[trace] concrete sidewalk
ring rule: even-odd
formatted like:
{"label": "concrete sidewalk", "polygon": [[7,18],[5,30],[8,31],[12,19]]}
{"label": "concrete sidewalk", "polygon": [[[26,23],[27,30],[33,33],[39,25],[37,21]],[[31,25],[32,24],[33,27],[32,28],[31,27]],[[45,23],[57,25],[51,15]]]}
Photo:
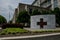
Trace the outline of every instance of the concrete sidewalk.
{"label": "concrete sidewalk", "polygon": [[13,39],[11,40],[16,39],[25,39],[30,38],[34,38],[39,37],[37,38],[41,37],[52,36],[56,35],[60,35],[60,33],[51,33],[53,34],[48,34],[38,35],[26,36],[22,36],[10,37],[6,37],[0,38],[0,40],[4,40]]}
{"label": "concrete sidewalk", "polygon": [[60,30],[60,28],[52,29],[37,29],[27,28],[23,28],[30,31],[39,31],[44,30],[42,31],[49,30]]}

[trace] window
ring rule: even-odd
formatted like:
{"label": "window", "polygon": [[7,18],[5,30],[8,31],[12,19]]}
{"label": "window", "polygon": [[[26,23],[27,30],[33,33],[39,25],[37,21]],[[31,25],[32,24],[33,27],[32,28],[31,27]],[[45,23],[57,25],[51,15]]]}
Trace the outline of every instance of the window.
{"label": "window", "polygon": [[29,12],[31,15],[32,11],[32,8],[29,8]]}
{"label": "window", "polygon": [[58,7],[58,1],[56,0],[54,0],[54,8]]}

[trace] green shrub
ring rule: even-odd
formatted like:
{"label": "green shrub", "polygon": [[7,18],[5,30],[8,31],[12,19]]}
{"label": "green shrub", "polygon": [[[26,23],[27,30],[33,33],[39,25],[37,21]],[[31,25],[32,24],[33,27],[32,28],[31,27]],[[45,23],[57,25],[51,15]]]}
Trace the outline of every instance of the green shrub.
{"label": "green shrub", "polygon": [[1,33],[1,35],[5,35],[5,33]]}
{"label": "green shrub", "polygon": [[11,32],[7,33],[10,34],[11,34]]}
{"label": "green shrub", "polygon": [[33,31],[33,33],[45,33],[52,32],[50,33],[56,32],[60,32],[60,30],[41,30],[39,31]]}
{"label": "green shrub", "polygon": [[5,32],[1,32],[0,35],[6,35],[6,33]]}
{"label": "green shrub", "polygon": [[16,34],[14,31],[12,34]]}

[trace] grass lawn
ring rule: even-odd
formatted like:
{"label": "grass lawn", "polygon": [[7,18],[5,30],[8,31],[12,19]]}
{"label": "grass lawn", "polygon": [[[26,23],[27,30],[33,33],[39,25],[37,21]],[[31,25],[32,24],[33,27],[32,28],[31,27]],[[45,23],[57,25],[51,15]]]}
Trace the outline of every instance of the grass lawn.
{"label": "grass lawn", "polygon": [[21,33],[27,33],[28,31],[24,29],[18,28],[5,28],[7,29],[3,29],[1,33],[0,31],[0,34],[10,34]]}

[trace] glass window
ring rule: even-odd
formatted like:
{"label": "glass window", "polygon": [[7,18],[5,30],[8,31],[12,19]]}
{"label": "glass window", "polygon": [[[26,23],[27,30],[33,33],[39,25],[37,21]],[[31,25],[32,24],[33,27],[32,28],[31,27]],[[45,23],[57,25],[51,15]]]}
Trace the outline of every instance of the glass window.
{"label": "glass window", "polygon": [[54,8],[58,7],[58,1],[56,0],[54,0]]}
{"label": "glass window", "polygon": [[29,12],[31,15],[32,11],[32,8],[29,8]]}

